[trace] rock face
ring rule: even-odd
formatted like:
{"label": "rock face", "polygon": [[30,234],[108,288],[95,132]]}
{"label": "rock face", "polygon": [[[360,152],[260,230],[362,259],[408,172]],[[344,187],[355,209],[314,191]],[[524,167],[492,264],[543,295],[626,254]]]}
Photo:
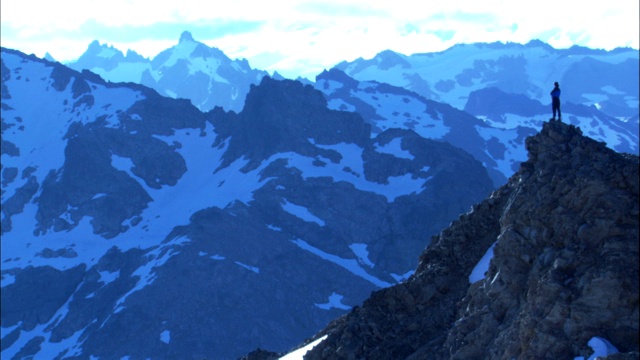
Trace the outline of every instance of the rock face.
{"label": "rock face", "polygon": [[[601,143],[583,136],[579,128],[559,122],[548,122],[538,135],[526,139],[529,158],[509,182],[437,235],[421,256],[421,261],[414,275],[406,282],[376,292],[360,306],[332,323],[316,337],[329,336],[306,355],[305,359],[470,359],[475,358],[498,359],[571,359],[578,356],[588,357],[592,352],[587,343],[596,336],[606,339],[622,353],[637,359],[639,327],[638,235],[639,193],[638,157],[613,152]],[[469,277],[489,249],[494,251],[485,275],[476,280]]]}

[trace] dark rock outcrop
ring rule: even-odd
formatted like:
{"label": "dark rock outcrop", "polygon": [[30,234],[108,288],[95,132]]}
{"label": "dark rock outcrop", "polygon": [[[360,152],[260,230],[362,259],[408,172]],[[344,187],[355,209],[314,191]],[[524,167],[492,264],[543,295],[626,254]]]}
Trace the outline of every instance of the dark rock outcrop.
{"label": "dark rock outcrop", "polygon": [[334,152],[320,149],[312,143],[320,144],[353,143],[363,146],[369,141],[370,129],[357,114],[346,112],[328,110],[325,98],[311,86],[296,81],[286,80],[280,81],[265,77],[258,86],[252,85],[243,111],[234,117],[234,113],[221,114],[220,108],[212,113],[213,122],[220,135],[213,146],[217,146],[227,138],[233,136],[221,167],[225,167],[242,156],[250,160],[244,170],[250,170],[257,167],[261,161],[278,152],[294,151],[307,156],[323,156],[338,161],[339,155]]}
{"label": "dark rock outcrop", "polygon": [[[335,321],[316,336],[329,336],[306,355],[305,359],[542,359],[569,359],[579,356],[588,357],[593,351],[586,345],[593,336],[605,338],[627,357],[638,351],[638,248],[639,182],[637,157],[613,152],[601,143],[582,136],[580,129],[560,122],[545,123],[540,134],[526,139],[530,158],[507,183],[436,236],[423,254],[417,271],[408,281],[376,292],[361,306]],[[494,242],[494,255],[483,280],[470,283],[469,274]]]}

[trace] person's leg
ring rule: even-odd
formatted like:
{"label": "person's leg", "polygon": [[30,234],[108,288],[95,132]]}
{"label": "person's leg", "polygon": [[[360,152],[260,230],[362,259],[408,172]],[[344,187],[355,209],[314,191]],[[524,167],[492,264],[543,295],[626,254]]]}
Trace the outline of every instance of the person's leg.
{"label": "person's leg", "polygon": [[560,121],[562,117],[561,112],[560,104],[558,102],[557,106],[558,118]]}

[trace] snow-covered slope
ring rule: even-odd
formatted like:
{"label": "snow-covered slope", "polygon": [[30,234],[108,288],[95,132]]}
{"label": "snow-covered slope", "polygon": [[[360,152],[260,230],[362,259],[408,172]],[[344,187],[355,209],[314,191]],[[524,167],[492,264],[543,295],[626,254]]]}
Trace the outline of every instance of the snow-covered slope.
{"label": "snow-covered slope", "polygon": [[459,109],[464,109],[471,92],[494,86],[506,93],[521,94],[545,104],[550,104],[549,94],[555,81],[559,82],[563,91],[562,101],[596,107],[610,116],[628,119],[638,114],[638,79],[639,55],[637,49],[621,48],[610,51],[597,50],[575,46],[568,49],[555,49],[541,41],[532,41],[524,45],[513,43],[492,43],[460,44],[438,53],[415,54],[408,56],[386,50],[367,60],[360,58],[352,62],[339,63],[336,67],[358,80],[373,80],[405,88],[430,99],[447,103]]}
{"label": "snow-covered slope", "polygon": [[[356,112],[372,125],[374,135],[382,131],[393,128],[410,129],[427,138],[447,142],[470,153],[486,167],[496,186],[502,184],[518,169],[521,162],[526,160],[525,138],[540,131],[544,121],[548,120],[548,107],[523,95],[510,94],[496,88],[485,88],[471,93],[464,112],[446,104],[427,99],[406,89],[375,81],[359,81],[334,68],[319,75],[316,79],[315,87],[324,93],[330,108],[337,110]],[[624,122],[607,115],[595,108],[567,103],[563,108],[563,120],[580,127],[586,135],[607,143],[611,148],[621,152],[638,153],[638,134],[637,123]]]}
{"label": "snow-covered slope", "polygon": [[142,57],[130,49],[124,57],[122,52],[106,44],[100,45],[98,41],[92,42],[85,53],[76,61],[69,64],[70,67],[79,71],[89,70],[112,82],[130,82],[142,84],[154,89],[164,96],[188,99],[201,110],[208,111],[217,106],[238,112],[242,109],[245,97],[251,84],[258,84],[267,72],[252,69],[246,60],[231,60],[221,51],[194,40],[190,32],[183,32],[177,45],[163,51],[150,60]]}
{"label": "snow-covered slope", "polygon": [[407,279],[429,237],[490,192],[492,184],[484,168],[469,155],[452,146],[423,138],[410,130],[390,129],[371,136],[371,127],[357,114],[330,110],[323,95],[307,84],[265,78],[250,90],[244,110],[238,113],[217,109],[205,115],[186,100],[169,99],[142,85],[106,82],[91,72],[80,72],[12,50],[2,49],[2,358],[178,358],[233,359],[257,347],[285,351],[361,301],[372,291]]}

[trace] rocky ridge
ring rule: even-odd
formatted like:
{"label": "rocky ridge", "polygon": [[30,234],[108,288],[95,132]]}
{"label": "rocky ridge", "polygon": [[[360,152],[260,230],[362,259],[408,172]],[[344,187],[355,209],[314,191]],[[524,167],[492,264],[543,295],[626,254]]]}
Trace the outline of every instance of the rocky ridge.
{"label": "rocky ridge", "polygon": [[[610,358],[638,358],[638,272],[638,253],[639,178],[637,156],[615,153],[602,143],[583,136],[579,128],[559,122],[547,122],[538,135],[528,138],[526,142],[529,158],[508,182],[436,236],[424,252],[415,274],[405,282],[376,292],[360,306],[334,321],[314,338],[328,337],[306,354],[305,359],[466,359],[475,358],[498,359],[571,359],[579,356],[588,357],[592,352],[587,343],[595,336],[607,339],[621,353]],[[491,247],[494,254],[483,279],[471,281],[469,275]]]}

